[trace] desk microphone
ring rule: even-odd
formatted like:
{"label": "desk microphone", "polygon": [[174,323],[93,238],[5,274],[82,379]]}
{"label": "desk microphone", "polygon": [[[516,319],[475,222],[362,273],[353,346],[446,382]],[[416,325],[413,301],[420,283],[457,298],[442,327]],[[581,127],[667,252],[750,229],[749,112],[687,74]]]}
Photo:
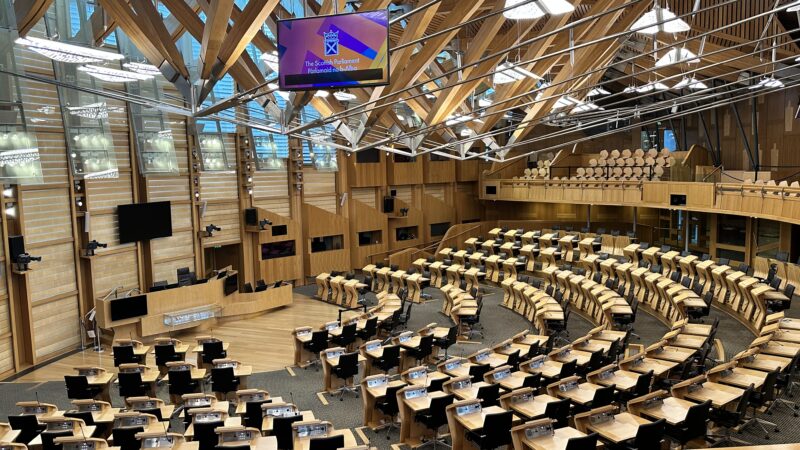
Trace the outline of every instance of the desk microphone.
{"label": "desk microphone", "polygon": [[38,391],[35,391],[35,396],[37,404],[37,406],[41,406],[38,395]]}
{"label": "desk microphone", "polygon": [[294,401],[293,396],[293,392],[290,392],[290,397],[291,403],[295,405],[296,406],[297,406],[295,402]]}
{"label": "desk microphone", "polygon": [[84,432],[83,425],[84,424],[79,423],[79,427],[81,431],[82,436],[85,443],[88,440]]}

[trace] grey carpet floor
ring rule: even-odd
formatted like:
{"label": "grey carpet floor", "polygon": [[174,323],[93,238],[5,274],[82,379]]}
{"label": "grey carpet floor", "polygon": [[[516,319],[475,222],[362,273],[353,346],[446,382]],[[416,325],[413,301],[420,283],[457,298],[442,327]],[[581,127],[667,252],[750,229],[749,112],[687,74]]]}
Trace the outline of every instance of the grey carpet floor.
{"label": "grey carpet floor", "polygon": [[[285,370],[253,374],[250,378],[249,387],[266,389],[274,396],[280,396],[295,403],[302,409],[312,410],[317,418],[330,421],[338,428],[356,428],[362,426],[362,411],[361,400],[349,395],[342,401],[330,398],[329,405],[323,405],[315,394],[322,390],[322,373],[312,369],[296,369],[293,377]],[[530,324],[520,316],[500,306],[502,292],[499,288],[487,287],[481,321],[484,325],[484,336],[481,344],[458,344],[450,348],[450,355],[467,355],[485,346],[489,347],[522,330],[530,328]],[[67,409],[70,405],[62,382],[36,383],[0,383],[0,418],[16,412],[15,402],[38,399],[58,405],[62,409]],[[800,442],[800,422],[787,407],[779,407],[772,416],[758,415],[779,425],[781,433],[772,433],[769,440],[754,432],[755,428],[746,431],[738,437],[756,444],[771,444]],[[711,315],[721,319],[718,335],[724,341],[728,357],[747,347],[753,336],[733,319],[724,313],[714,310]],[[413,330],[421,328],[431,322],[436,322],[443,326],[450,325],[450,319],[440,313],[442,296],[438,289],[427,289],[426,293],[432,295],[432,300],[413,307],[408,329]],[[639,313],[635,325],[635,330],[642,338],[630,341],[647,345],[656,341],[666,332],[666,327],[654,318],[644,313]],[[387,436],[386,432],[375,433],[365,428],[365,434],[374,446],[386,450],[399,439],[398,431],[394,431]],[[593,327],[590,323],[573,314],[570,319],[568,330],[572,338],[579,337]],[[315,286],[305,286],[295,290],[300,295],[313,296]],[[179,420],[172,419],[172,431],[183,432],[183,426]],[[159,386],[158,397],[168,400],[166,386]],[[788,316],[799,317],[797,301],[792,310],[786,312]],[[112,391],[112,403],[116,406],[122,405],[122,400]],[[375,296],[369,296],[368,301],[375,303]]]}

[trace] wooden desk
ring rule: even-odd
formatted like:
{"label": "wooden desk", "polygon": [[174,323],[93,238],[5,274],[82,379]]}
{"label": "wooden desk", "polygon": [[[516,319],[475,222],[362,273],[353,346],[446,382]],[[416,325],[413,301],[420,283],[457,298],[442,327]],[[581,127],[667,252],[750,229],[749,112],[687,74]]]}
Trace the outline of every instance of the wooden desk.
{"label": "wooden desk", "polygon": [[756,354],[751,358],[747,358],[739,361],[739,366],[762,371],[769,372],[777,370],[782,371],[791,364],[791,359],[772,355],[762,354]]}
{"label": "wooden desk", "polygon": [[[344,436],[344,448],[354,447],[359,446],[355,438],[355,437],[350,429],[339,429],[337,430],[333,430],[328,433],[327,437],[330,437],[340,435]],[[302,437],[294,439],[294,450],[309,450],[310,442],[314,437]]]}
{"label": "wooden desk", "polygon": [[[743,389],[709,381],[705,381],[700,388],[692,391],[686,390],[682,397],[701,403],[707,400],[711,400],[714,408],[723,408],[730,403],[739,399],[742,395],[744,391]],[[673,395],[680,396],[673,392]],[[674,386],[672,391],[675,391]]]}
{"label": "wooden desk", "polygon": [[676,426],[682,424],[685,420],[689,410],[692,406],[696,406],[696,403],[686,400],[670,396],[664,391],[665,396],[661,402],[648,407],[636,408],[632,406],[629,408],[631,412],[655,420],[665,419],[665,421],[671,425]]}
{"label": "wooden desk", "polygon": [[[73,430],[73,437],[81,437],[85,436],[87,437],[91,437],[96,433],[97,428],[94,424],[89,426],[85,426],[80,430]],[[28,443],[28,449],[40,449],[42,446],[41,433]]]}
{"label": "wooden desk", "polygon": [[565,450],[570,439],[584,437],[587,435],[572,427],[564,427],[553,430],[553,434],[549,434],[532,439],[529,439],[523,435],[520,441],[526,449],[539,450]]}
{"label": "wooden desk", "polygon": [[502,413],[506,411],[498,406],[483,408],[478,412],[469,414],[459,415],[456,413],[455,408],[465,402],[457,402],[447,407],[448,422],[451,435],[452,445],[452,450],[464,450],[466,440],[465,436],[467,431],[474,431],[482,428],[484,423],[485,417],[490,414]]}
{"label": "wooden desk", "polygon": [[[241,416],[235,416],[233,417],[226,417],[224,421],[224,427],[242,426],[241,420]],[[184,433],[184,437],[188,440],[192,440],[194,435],[193,427],[194,423],[191,423],[188,427]],[[221,401],[217,403],[222,403]]]}
{"label": "wooden desk", "polygon": [[[273,417],[271,416],[265,415],[262,422],[262,431],[265,435],[270,436],[273,432]],[[311,421],[316,420],[314,413],[309,410],[304,411],[299,411],[298,414],[300,414],[302,418],[302,421]]]}
{"label": "wooden desk", "polygon": [[0,442],[14,442],[17,438],[21,432],[21,430],[14,430],[7,424],[0,424]]}
{"label": "wooden desk", "polygon": [[[603,386],[608,386],[615,385],[618,390],[623,391],[627,391],[634,388],[642,374],[622,369],[614,369],[609,367],[605,369],[601,369],[587,375],[587,381]],[[607,370],[610,371],[610,375],[602,376],[600,374]]]}
{"label": "wooden desk", "polygon": [[[325,356],[328,352],[335,349],[328,349],[320,353],[320,358],[322,361],[324,380],[324,389],[326,392],[333,393],[347,382],[352,381],[352,377],[350,380],[341,380],[334,376],[333,375],[333,368],[339,364],[339,357],[329,358]],[[364,365],[366,358],[359,353],[357,358],[359,367],[359,378],[363,378]]]}
{"label": "wooden desk", "polygon": [[410,399],[405,398],[404,392],[409,389],[416,389],[416,387],[408,387],[400,390],[398,393],[399,418],[401,423],[400,436],[400,442],[413,448],[422,444],[422,437],[429,433],[427,429],[415,421],[415,415],[419,412],[426,410],[430,408],[431,399],[448,395],[441,391],[428,392],[422,396]]}
{"label": "wooden desk", "polygon": [[598,434],[611,442],[618,443],[635,438],[640,425],[651,423],[646,419],[626,412],[624,413],[616,414],[612,420],[603,423],[593,424],[587,420],[586,425],[587,429]]}
{"label": "wooden desk", "polygon": [[[404,382],[399,380],[389,381],[389,377],[385,375],[377,375],[365,378],[361,383],[363,414],[363,425],[369,427],[374,430],[382,425],[388,418],[375,407],[376,400],[380,399],[386,396],[387,389],[390,387],[398,387],[405,386]],[[371,387],[368,386],[373,383],[380,383]]]}
{"label": "wooden desk", "polygon": [[680,364],[678,362],[655,359],[647,357],[644,357],[636,363],[632,362],[629,363],[623,362],[619,366],[630,371],[643,374],[652,370],[655,377],[659,377],[663,376]]}

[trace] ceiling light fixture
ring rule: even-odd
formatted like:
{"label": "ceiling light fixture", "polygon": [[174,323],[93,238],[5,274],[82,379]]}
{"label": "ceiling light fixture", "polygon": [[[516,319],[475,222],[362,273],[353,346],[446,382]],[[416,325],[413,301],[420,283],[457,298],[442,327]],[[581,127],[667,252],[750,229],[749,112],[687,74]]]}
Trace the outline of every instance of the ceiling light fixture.
{"label": "ceiling light fixture", "polygon": [[654,81],[656,82],[651,82],[644,85],[634,90],[638,93],[646,93],[656,91],[662,91],[669,90],[669,87],[658,81]]}
{"label": "ceiling light fixture", "polygon": [[109,107],[105,102],[99,102],[81,106],[67,106],[66,108],[71,116],[72,115],[89,119],[107,119],[110,113],[119,113],[124,112],[124,107],[114,106]]}
{"label": "ceiling light fixture", "polygon": [[661,8],[656,1],[653,8],[641,17],[631,26],[630,30],[640,33],[647,34],[655,34],[659,32],[674,33],[688,32],[691,29],[688,23],[678,17],[666,7]]}
{"label": "ceiling light fixture", "polygon": [[606,90],[601,87],[596,87],[592,89],[587,93],[587,97],[592,97],[606,95],[610,95],[610,92]]}
{"label": "ceiling light fixture", "polygon": [[571,110],[570,114],[576,114],[581,113],[598,110],[603,109],[592,102],[586,102],[577,106]]}
{"label": "ceiling light fixture", "polygon": [[680,63],[696,64],[700,62],[700,60],[696,54],[685,48],[673,48],[663,56],[655,63],[655,67],[665,67],[673,64]]}
{"label": "ceiling light fixture", "polygon": [[478,100],[478,106],[481,107],[488,107],[492,105],[494,103],[490,100],[485,98],[482,98]]}
{"label": "ceiling light fixture", "polygon": [[152,76],[161,75],[159,68],[153,65],[144,63],[131,62],[123,63],[123,67],[133,72]]}
{"label": "ceiling light fixture", "polygon": [[314,95],[314,97],[325,98],[326,98],[331,94],[327,91],[323,90],[317,90]]}
{"label": "ceiling light fixture", "polygon": [[93,77],[108,82],[120,82],[124,83],[138,81],[148,80],[153,78],[153,75],[149,75],[128,71],[108,68],[100,66],[90,65],[78,67],[78,71],[84,72]]}
{"label": "ceiling light fixture", "polygon": [[749,87],[749,89],[772,88],[781,88],[785,86],[781,80],[777,79],[773,76],[765,77],[760,80],[758,84]]}
{"label": "ceiling light fixture", "polygon": [[460,115],[448,116],[445,120],[445,126],[451,126],[466,122],[473,120],[473,115],[470,114],[466,115]]}
{"label": "ceiling light fixture", "polygon": [[675,85],[674,85],[672,89],[677,90],[683,89],[698,90],[706,89],[709,87],[704,83],[693,77],[684,77]]}
{"label": "ceiling light fixture", "polygon": [[336,99],[340,101],[349,101],[356,100],[357,96],[347,91],[341,90],[343,91],[338,91],[333,94]]}
{"label": "ceiling light fixture", "polygon": [[[554,15],[562,15],[574,11],[574,6],[565,0],[538,0],[508,10],[504,12],[504,17],[514,20],[537,19],[547,14]],[[505,7],[507,9],[524,2],[526,0],[506,0]]]}
{"label": "ceiling light fixture", "polygon": [[523,79],[527,77],[540,79],[541,77],[519,66],[509,62],[506,62],[499,65],[496,72],[494,73],[493,80],[494,84],[503,84],[512,83]]}
{"label": "ceiling light fixture", "polygon": [[60,42],[32,37],[17,38],[15,43],[26,47],[40,54],[56,61],[68,63],[91,63],[105,61],[119,60],[124,59],[124,55]]}
{"label": "ceiling light fixture", "polygon": [[794,2],[787,5],[786,6],[786,11],[789,12],[796,12],[800,11],[800,0]]}

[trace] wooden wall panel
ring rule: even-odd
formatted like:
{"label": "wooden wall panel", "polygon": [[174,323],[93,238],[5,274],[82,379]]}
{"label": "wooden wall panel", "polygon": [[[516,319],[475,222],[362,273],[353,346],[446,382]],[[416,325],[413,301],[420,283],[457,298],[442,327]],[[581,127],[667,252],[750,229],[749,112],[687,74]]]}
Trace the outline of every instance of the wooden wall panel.
{"label": "wooden wall panel", "polygon": [[132,184],[130,172],[120,172],[118,179],[109,179],[85,180],[86,190],[86,207],[90,212],[115,209],[118,205],[133,203]]}
{"label": "wooden wall panel", "polygon": [[309,196],[318,195],[329,194],[333,191],[335,195],[336,177],[336,172],[322,172],[315,170],[304,170],[303,175],[303,188],[304,194]]}
{"label": "wooden wall panel", "polygon": [[240,215],[238,202],[226,202],[224,203],[209,203],[206,207],[204,216],[201,219],[201,230],[204,230],[207,225],[214,224],[223,230],[214,232],[212,237],[204,237],[201,244],[205,247],[216,245],[226,245],[240,242]]}
{"label": "wooden wall panel", "polygon": [[441,184],[426,184],[425,187],[425,194],[436,198],[441,201],[446,201],[445,194],[445,185]]}
{"label": "wooden wall panel", "polygon": [[137,253],[133,247],[130,250],[117,252],[113,254],[103,255],[97,255],[92,263],[92,278],[96,295],[104,295],[112,289],[118,286],[123,286],[123,291],[139,286]]}
{"label": "wooden wall panel", "polygon": [[72,238],[70,203],[67,189],[43,189],[39,190],[21,190],[24,220],[24,233],[26,245],[58,239]]}
{"label": "wooden wall panel", "polygon": [[351,191],[351,199],[358,201],[371,208],[376,208],[376,188],[353,188]]}
{"label": "wooden wall panel", "polygon": [[151,176],[146,179],[147,195],[147,200],[152,202],[159,201],[187,201],[191,199],[192,194],[189,186],[190,180],[186,177],[161,177]]}
{"label": "wooden wall panel", "polygon": [[155,239],[151,241],[151,252],[155,264],[166,259],[172,259],[178,257],[184,257],[193,255],[193,245],[194,235],[192,230],[184,231],[174,232],[172,236],[164,238]]}
{"label": "wooden wall panel", "polygon": [[201,172],[199,183],[200,188],[201,200],[233,200],[238,198],[238,181],[236,173],[226,172]]}
{"label": "wooden wall panel", "polygon": [[101,254],[105,252],[111,251],[119,247],[131,247],[136,245],[133,243],[120,244],[119,240],[118,223],[117,214],[102,214],[90,215],[89,221],[90,227],[89,240],[96,240],[99,242],[108,244],[108,248],[97,248],[96,254]]}
{"label": "wooden wall panel", "polygon": [[[157,263],[153,264],[153,279],[156,281],[165,280],[169,283],[177,283],[177,268],[189,267],[190,271],[194,271],[195,269],[193,256],[191,257]],[[197,274],[198,278],[202,277],[202,274]]]}
{"label": "wooden wall panel", "polygon": [[[413,204],[413,188],[408,186],[392,186],[391,189],[396,191],[396,198],[408,204]],[[395,209],[399,211],[399,209],[396,205]]]}
{"label": "wooden wall panel", "polygon": [[287,218],[291,218],[291,206],[289,198],[269,198],[265,199],[254,199],[254,206],[258,207]]}
{"label": "wooden wall panel", "polygon": [[80,341],[78,300],[77,296],[73,295],[62,299],[33,306],[32,310],[35,350],[35,357],[40,358],[77,346]]}
{"label": "wooden wall panel", "polygon": [[31,298],[34,303],[54,297],[64,293],[78,290],[77,289],[75,263],[72,242],[43,246],[35,250],[35,254],[43,258],[42,262],[37,262],[28,276],[30,286]]}
{"label": "wooden wall panel", "polygon": [[288,182],[288,171],[259,171],[254,173],[253,179],[254,189],[254,198],[260,199],[264,198],[285,197],[289,197]]}
{"label": "wooden wall panel", "polygon": [[311,197],[312,196],[305,197],[305,203],[309,204],[333,214],[337,213],[337,195],[335,193],[328,195],[318,195]]}

